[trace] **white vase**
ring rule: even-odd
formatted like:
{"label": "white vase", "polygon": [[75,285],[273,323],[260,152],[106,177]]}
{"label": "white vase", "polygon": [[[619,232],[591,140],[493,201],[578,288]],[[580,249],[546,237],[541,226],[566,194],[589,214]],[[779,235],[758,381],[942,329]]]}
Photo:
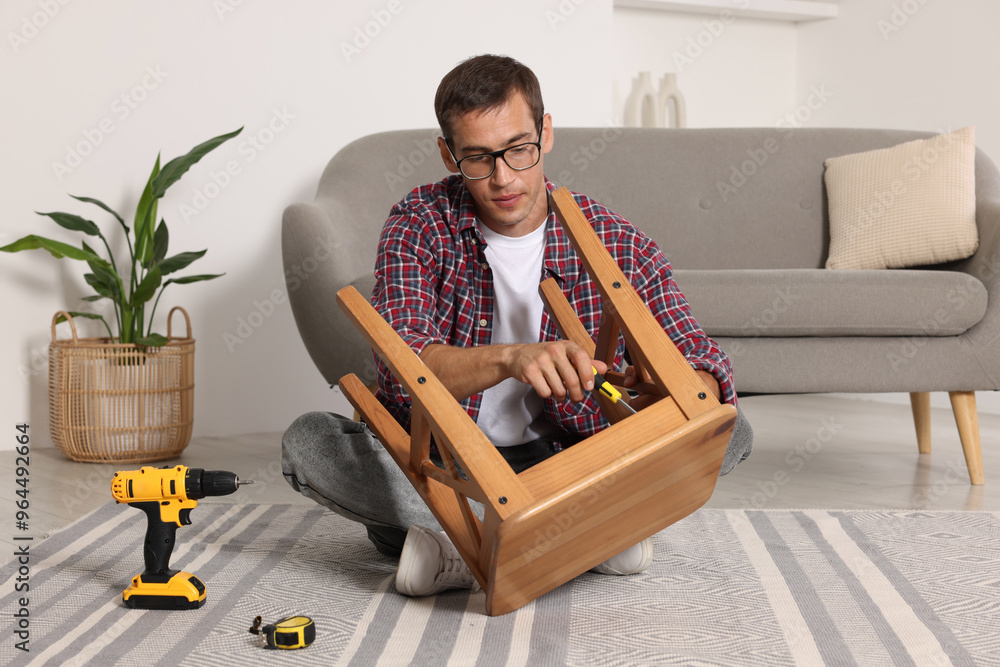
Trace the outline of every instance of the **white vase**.
{"label": "white vase", "polygon": [[677,75],[673,73],[667,73],[661,78],[659,91],[657,95],[657,110],[662,123],[662,127],[682,128],[686,127],[686,109],[685,100],[677,85]]}
{"label": "white vase", "polygon": [[651,72],[643,71],[635,78],[632,90],[626,100],[624,122],[626,127],[662,127],[662,119],[659,114],[657,94],[653,85]]}

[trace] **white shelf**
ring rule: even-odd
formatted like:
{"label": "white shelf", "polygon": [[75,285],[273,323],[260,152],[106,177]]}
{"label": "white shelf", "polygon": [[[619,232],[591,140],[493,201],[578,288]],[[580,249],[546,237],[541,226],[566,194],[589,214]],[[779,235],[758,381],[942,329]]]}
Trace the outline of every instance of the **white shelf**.
{"label": "white shelf", "polygon": [[820,20],[834,18],[838,15],[839,6],[834,2],[815,0],[750,0],[746,2],[738,2],[734,0],[614,0],[614,7],[637,8],[676,12],[718,15],[724,11],[731,11],[732,16],[795,22]]}

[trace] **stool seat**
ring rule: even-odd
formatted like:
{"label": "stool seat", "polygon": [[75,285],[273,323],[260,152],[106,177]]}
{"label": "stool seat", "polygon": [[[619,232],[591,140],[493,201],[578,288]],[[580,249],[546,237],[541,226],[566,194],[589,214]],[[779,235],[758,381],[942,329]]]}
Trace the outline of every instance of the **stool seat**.
{"label": "stool seat", "polygon": [[[737,415],[735,406],[719,404],[638,296],[565,187],[550,194],[550,203],[604,301],[603,317],[596,341],[592,340],[552,278],[541,285],[541,294],[565,338],[575,341],[594,358],[612,362],[621,335],[645,389],[662,397],[635,415],[596,392],[611,426],[517,475],[454,397],[353,286],[338,291],[337,302],[412,398],[411,428],[408,434],[354,374],[343,377],[339,386],[427,504],[486,593],[486,612],[492,616],[513,611],[697,510],[711,497]],[[472,511],[469,498],[482,502],[486,511],[482,522]],[[432,435],[444,464],[439,467],[429,457]],[[621,373],[607,373],[608,381],[621,383]],[[459,477],[459,466],[468,479]]]}

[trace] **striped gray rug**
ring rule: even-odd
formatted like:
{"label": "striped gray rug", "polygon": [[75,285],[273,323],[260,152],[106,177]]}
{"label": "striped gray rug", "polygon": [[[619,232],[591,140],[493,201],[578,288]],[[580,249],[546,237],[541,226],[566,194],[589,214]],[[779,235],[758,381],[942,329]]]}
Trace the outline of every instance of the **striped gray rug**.
{"label": "striped gray rug", "polygon": [[[145,514],[123,506],[107,505],[30,549],[30,653],[16,650],[10,613],[18,608],[15,563],[6,565],[0,607],[4,610],[0,657],[1,664],[192,665],[531,665],[1000,665],[1000,512],[701,510],[657,535],[655,563],[645,573],[627,578],[586,574],[513,613],[492,619],[484,615],[484,594],[458,590],[422,600],[403,597],[393,590],[394,562],[373,551],[360,528],[315,505],[233,505],[202,503],[192,514],[194,525],[180,529],[172,564],[198,574],[208,585],[208,601],[201,610],[170,612],[131,610],[121,604],[121,591],[141,569]],[[263,651],[247,630],[256,614],[270,621],[292,614],[309,614],[318,626],[316,643],[302,651]]]}

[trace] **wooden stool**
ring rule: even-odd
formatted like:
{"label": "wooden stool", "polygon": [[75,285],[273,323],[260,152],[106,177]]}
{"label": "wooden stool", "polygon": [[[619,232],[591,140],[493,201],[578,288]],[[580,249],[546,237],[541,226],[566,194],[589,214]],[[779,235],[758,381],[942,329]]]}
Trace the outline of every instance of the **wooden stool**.
{"label": "wooden stool", "polygon": [[[714,398],[629,283],[565,187],[551,194],[551,204],[604,301],[604,318],[595,344],[552,279],[542,285],[543,296],[563,335],[610,364],[621,332],[636,369],[648,380],[643,389],[664,397],[634,416],[597,393],[611,426],[517,475],[452,395],[358,291],[351,286],[339,291],[337,301],[412,398],[411,432],[407,433],[353,373],[340,380],[342,390],[426,502],[486,593],[486,612],[492,616],[513,611],[697,510],[711,497],[736,417],[736,409]],[[428,458],[432,434],[445,466],[439,467]],[[483,522],[471,510],[470,497],[486,507]],[[605,374],[612,383],[622,382],[621,372]],[[469,479],[459,477],[456,462]]]}

